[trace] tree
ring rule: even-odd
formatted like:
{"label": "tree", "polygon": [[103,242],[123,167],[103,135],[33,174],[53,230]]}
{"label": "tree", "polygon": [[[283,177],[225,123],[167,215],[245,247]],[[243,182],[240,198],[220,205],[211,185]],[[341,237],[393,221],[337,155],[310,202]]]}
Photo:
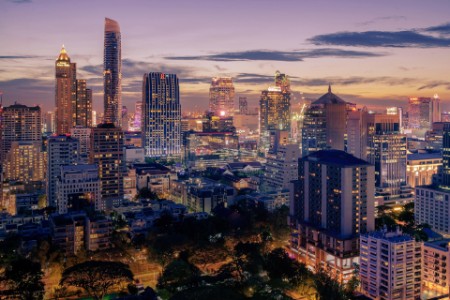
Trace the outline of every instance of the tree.
{"label": "tree", "polygon": [[60,285],[65,285],[77,287],[84,289],[90,297],[98,300],[102,299],[107,293],[110,288],[119,284],[132,282],[133,278],[133,274],[127,265],[119,262],[99,261],[88,261],[73,266],[64,270],[60,281]]}
{"label": "tree", "polygon": [[158,199],[158,195],[150,190],[149,188],[145,187],[141,189],[140,189],[136,198],[139,199],[143,198],[144,199],[148,199],[153,200]]}
{"label": "tree", "polygon": [[14,299],[21,299],[26,300],[43,299],[44,291],[44,283],[41,281],[43,274],[41,270],[41,265],[24,258],[20,258],[11,262],[11,263],[5,270],[2,280],[8,288],[8,294],[14,295]]}
{"label": "tree", "polygon": [[176,291],[196,286],[198,285],[198,281],[201,273],[199,269],[194,265],[190,263],[186,260],[181,258],[173,261],[167,265],[162,274],[158,279],[158,288],[166,289],[171,292],[176,292]]}
{"label": "tree", "polygon": [[349,295],[353,292],[347,290],[334,279],[332,278],[326,270],[321,269],[313,276],[313,283],[315,288],[317,292],[318,298],[320,300],[326,300],[330,299],[339,300],[346,300],[350,299]]}

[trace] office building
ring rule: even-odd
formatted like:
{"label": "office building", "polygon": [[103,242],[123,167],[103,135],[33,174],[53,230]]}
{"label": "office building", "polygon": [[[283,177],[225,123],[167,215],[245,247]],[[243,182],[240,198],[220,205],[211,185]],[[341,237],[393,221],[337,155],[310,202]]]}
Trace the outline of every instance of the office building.
{"label": "office building", "polygon": [[290,101],[291,95],[289,78],[284,74],[280,74],[278,71],[275,76],[275,87],[270,87],[261,93],[260,104],[260,124],[259,128],[260,132],[260,150],[265,153],[269,150],[271,132],[278,130],[283,131],[290,131],[291,120],[290,111]]}
{"label": "office building", "polygon": [[276,150],[268,152],[266,156],[266,169],[264,173],[264,188],[268,191],[278,191],[286,189],[289,189],[291,181],[298,179],[298,160],[300,157],[300,150],[297,144],[285,144],[279,146]]}
{"label": "office building", "polygon": [[362,234],[360,240],[360,271],[361,291],[371,299],[378,300],[407,300],[420,299],[421,283],[421,244],[412,237],[403,233],[399,230],[391,232],[384,230]]}
{"label": "office building", "polygon": [[327,149],[345,150],[345,138],[347,127],[347,111],[348,103],[339,97],[332,93],[330,85],[328,92],[312,103],[306,111],[304,117],[302,131],[302,156],[306,156],[315,151]]}
{"label": "office building", "polygon": [[413,129],[421,129],[426,130],[430,129],[433,122],[440,122],[441,115],[440,104],[440,99],[436,94],[433,98],[421,97],[413,97],[409,99],[408,106],[408,128]]}
{"label": "office building", "polygon": [[7,107],[3,107],[2,114],[0,141],[0,163],[4,160],[11,147],[12,142],[27,141],[36,141],[41,142],[42,137],[41,130],[41,110],[39,106],[31,107],[19,104],[15,104]]}
{"label": "office building", "polygon": [[66,50],[63,46],[55,63],[55,75],[56,81],[55,92],[56,120],[56,133],[60,135],[69,133],[71,128],[74,126],[76,119],[77,86],[76,75],[76,64],[71,62]]}
{"label": "office building", "polygon": [[142,122],[143,146],[148,157],[166,157],[179,158],[181,155],[181,111],[179,95],[179,83],[176,74],[152,73],[144,74],[143,91],[143,113]]}
{"label": "office building", "polygon": [[49,137],[47,147],[47,185],[46,189],[47,193],[47,204],[58,209],[57,194],[56,185],[58,181],[58,177],[60,176],[60,167],[63,165],[70,165],[77,164],[79,161],[80,144],[78,140],[67,135],[61,135],[57,136],[53,136]]}
{"label": "office building", "polygon": [[120,128],[116,127],[111,123],[103,123],[92,129],[91,134],[91,149],[89,163],[98,165],[100,181],[101,181],[101,192],[102,200],[105,204],[106,209],[110,209],[114,206],[119,205],[122,203],[124,193],[123,190],[123,178],[125,170],[125,164],[123,156],[124,136],[123,132]]}
{"label": "office building", "polygon": [[141,131],[142,112],[142,106],[143,108],[142,101],[137,101],[135,105],[135,110],[133,126],[133,131]]}
{"label": "office building", "polygon": [[346,151],[356,157],[365,160],[367,157],[367,134],[368,130],[367,126],[368,110],[364,107],[363,109],[359,109],[349,110],[347,114],[347,132]]}
{"label": "office building", "polygon": [[121,93],[122,88],[121,85],[122,76],[121,49],[121,34],[119,24],[114,20],[105,17],[104,46],[104,66],[103,70],[104,88],[104,123],[113,123],[116,127],[121,127],[122,104]]}
{"label": "office building", "polygon": [[247,115],[249,113],[248,106],[247,97],[239,97],[239,114],[243,115]]}
{"label": "office building", "polygon": [[213,77],[210,88],[209,109],[210,112],[217,116],[232,116],[234,113],[234,107],[235,89],[233,83],[232,78],[228,77]]}
{"label": "office building", "polygon": [[97,165],[92,165],[86,164],[84,165],[64,165],[60,166],[60,174],[56,183],[56,193],[59,213],[62,214],[72,211],[82,210],[86,208],[101,211],[105,210],[105,206],[102,200],[100,190],[99,170]]}
{"label": "office building", "polygon": [[341,282],[345,282],[353,276],[355,264],[359,262],[359,237],[361,233],[369,232],[374,229],[374,167],[367,162],[357,158],[343,151],[337,150],[321,150],[303,157],[299,162],[299,178],[291,184],[290,218],[293,228],[291,247],[292,252],[298,254],[297,258],[313,270],[325,269],[330,271],[330,275]]}

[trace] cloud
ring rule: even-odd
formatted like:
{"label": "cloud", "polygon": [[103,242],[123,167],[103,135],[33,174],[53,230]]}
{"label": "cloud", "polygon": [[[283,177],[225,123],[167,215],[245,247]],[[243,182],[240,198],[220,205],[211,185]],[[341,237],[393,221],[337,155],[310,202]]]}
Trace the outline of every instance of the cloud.
{"label": "cloud", "polygon": [[365,22],[361,22],[356,24],[358,26],[366,26],[374,24],[379,22],[392,21],[402,21],[408,19],[404,16],[387,16],[383,17],[378,17],[371,20]]}
{"label": "cloud", "polygon": [[447,89],[448,90],[450,90],[450,82],[446,81],[433,81],[421,86],[416,90],[433,89],[434,89],[438,87],[443,87]]}
{"label": "cloud", "polygon": [[4,60],[9,59],[25,59],[36,58],[39,56],[23,55],[0,55],[0,59],[6,59]]}
{"label": "cloud", "polygon": [[255,50],[232,52],[227,52],[214,54],[194,56],[173,56],[165,57],[165,59],[174,60],[196,60],[219,61],[284,61],[289,62],[298,61],[302,61],[307,58],[336,57],[355,58],[383,56],[387,54],[364,51],[345,50],[329,48],[324,48],[320,49],[305,50],[293,51],[284,51],[262,50]]}
{"label": "cloud", "polygon": [[351,32],[341,32],[319,35],[313,37],[308,40],[315,45],[351,46],[370,47],[391,47],[404,48],[408,47],[413,48],[435,48],[450,47],[450,38],[441,36],[437,37],[430,33],[437,33],[446,34],[450,33],[450,23],[442,25],[419,29],[414,29],[398,31],[373,31]]}
{"label": "cloud", "polygon": [[32,0],[7,0],[7,1],[12,3],[19,4],[32,3]]}
{"label": "cloud", "polygon": [[442,34],[450,34],[450,23],[445,23],[447,24],[444,24],[436,26],[425,28],[424,31],[437,33]]}

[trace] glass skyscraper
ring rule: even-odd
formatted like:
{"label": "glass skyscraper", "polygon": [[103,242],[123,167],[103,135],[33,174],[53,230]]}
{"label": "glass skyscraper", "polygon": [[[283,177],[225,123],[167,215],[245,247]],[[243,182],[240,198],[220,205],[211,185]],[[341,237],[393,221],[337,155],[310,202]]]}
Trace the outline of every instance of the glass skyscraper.
{"label": "glass skyscraper", "polygon": [[142,118],[141,127],[142,125],[143,145],[146,156],[153,157],[179,157],[181,154],[181,111],[179,97],[179,82],[176,74],[166,74],[157,72],[145,74],[143,82]]}
{"label": "glass skyscraper", "polygon": [[104,78],[104,121],[107,123],[113,123],[117,126],[121,126],[121,112],[122,108],[121,93],[121,80],[122,76],[121,69],[121,36],[119,24],[115,21],[105,17],[104,53],[104,70],[103,74]]}

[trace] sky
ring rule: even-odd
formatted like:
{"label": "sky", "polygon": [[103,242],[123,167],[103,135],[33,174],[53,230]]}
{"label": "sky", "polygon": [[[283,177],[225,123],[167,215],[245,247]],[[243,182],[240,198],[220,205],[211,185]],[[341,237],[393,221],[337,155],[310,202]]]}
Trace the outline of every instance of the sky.
{"label": "sky", "polygon": [[450,1],[380,0],[375,1],[325,0],[226,0],[173,0],[169,1],[139,0],[88,0],[67,1],[55,0],[0,0],[0,90],[3,94],[3,105],[9,105],[16,102],[28,105],[39,104],[45,111],[54,109],[55,62],[63,43],[73,63],[77,62],[77,78],[85,79],[94,92],[94,109],[103,112],[103,81],[102,76],[104,17],[112,18],[120,23],[122,39],[123,104],[133,111],[135,102],[140,100],[143,73],[154,72],[176,73],[180,79],[180,95],[182,108],[204,110],[208,108],[208,95],[211,78],[217,76],[233,76],[237,96],[247,96],[251,105],[256,106],[261,91],[272,85],[274,73],[278,70],[290,76],[292,89],[296,96],[292,101],[297,101],[301,92],[306,98],[314,99],[326,93],[330,82],[333,92],[345,100],[374,109],[381,109],[385,106],[406,106],[408,97],[417,96],[430,97],[438,93],[445,109],[450,109]]}

